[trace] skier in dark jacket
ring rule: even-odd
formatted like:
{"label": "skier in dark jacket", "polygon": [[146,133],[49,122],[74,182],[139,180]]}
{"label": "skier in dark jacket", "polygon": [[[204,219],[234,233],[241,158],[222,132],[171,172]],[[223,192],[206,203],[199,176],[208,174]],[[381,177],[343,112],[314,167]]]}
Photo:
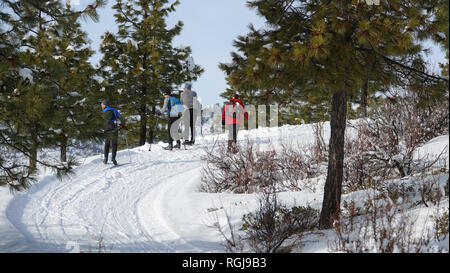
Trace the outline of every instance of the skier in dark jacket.
{"label": "skier in dark jacket", "polygon": [[243,117],[248,120],[248,112],[245,110],[244,105],[238,94],[235,94],[229,102],[225,106],[222,112],[222,125],[225,125],[228,132],[228,149],[231,150],[233,149],[233,143],[236,144],[237,142],[237,135],[240,128],[243,124]]}
{"label": "skier in dark jacket", "polygon": [[107,165],[108,159],[110,146],[112,146],[112,161],[114,165],[117,165],[116,157],[118,145],[118,135],[119,129],[117,124],[119,119],[121,122],[120,126],[126,130],[126,126],[125,121],[123,117],[119,112],[119,111],[109,106],[109,101],[105,99],[101,103],[103,117],[105,121],[105,128],[104,132],[105,138],[104,155],[104,159],[103,163]]}
{"label": "skier in dark jacket", "polygon": [[[181,139],[178,133],[177,127],[178,128],[180,122],[181,114],[177,113],[172,109],[171,102],[171,97],[173,97],[170,90],[168,90],[163,93],[165,98],[161,112],[166,114],[168,118],[168,125],[169,145],[163,149],[168,150],[172,150],[175,148],[181,148]],[[177,143],[174,147],[173,145],[174,137],[177,142]],[[171,130],[173,126],[174,130]]]}
{"label": "skier in dark jacket", "polygon": [[[196,132],[195,129],[195,125],[197,117],[198,109],[197,97],[197,93],[191,90],[192,86],[189,82],[185,86],[184,90],[181,94],[181,98],[180,100],[183,105],[183,119],[185,128],[184,137],[185,141],[184,145],[195,145],[195,136]],[[191,135],[191,137],[189,141],[189,131]]]}

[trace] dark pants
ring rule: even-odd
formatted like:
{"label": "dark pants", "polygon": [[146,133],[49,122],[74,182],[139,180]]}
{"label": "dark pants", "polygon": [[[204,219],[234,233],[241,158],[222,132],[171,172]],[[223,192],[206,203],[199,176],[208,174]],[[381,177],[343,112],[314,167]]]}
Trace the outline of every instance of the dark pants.
{"label": "dark pants", "polygon": [[191,136],[190,140],[193,141],[195,141],[195,126],[194,122],[196,119],[195,115],[196,113],[193,108],[188,110],[185,110],[184,115],[184,119],[185,129],[184,138],[185,140],[189,140],[189,127]]}
{"label": "dark pants", "polygon": [[[171,132],[171,128],[173,124],[181,122],[180,121],[180,117],[169,117],[168,122],[168,126],[169,144],[171,146],[173,146],[173,141],[174,141],[173,137],[175,137],[175,140],[178,142],[180,142],[180,139],[179,134],[177,129],[176,132],[172,132],[177,135],[173,136],[172,136]],[[178,128],[179,127],[175,125],[175,127],[176,127]]]}
{"label": "dark pants", "polygon": [[240,125],[238,124],[229,124],[231,125],[226,125],[228,133],[228,140],[231,141],[235,143],[237,143],[237,137]]}
{"label": "dark pants", "polygon": [[118,132],[116,131],[107,131],[105,134],[106,138],[105,140],[104,153],[104,157],[107,161],[108,158],[109,152],[109,150],[112,145],[112,160],[115,160],[117,152],[118,144]]}

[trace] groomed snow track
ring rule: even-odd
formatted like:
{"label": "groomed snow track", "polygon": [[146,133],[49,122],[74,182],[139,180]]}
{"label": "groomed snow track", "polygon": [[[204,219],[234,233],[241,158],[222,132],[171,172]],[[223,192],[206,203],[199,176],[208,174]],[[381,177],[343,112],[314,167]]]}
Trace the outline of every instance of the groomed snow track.
{"label": "groomed snow track", "polygon": [[191,198],[197,198],[196,188],[200,179],[200,170],[203,162],[199,158],[202,148],[172,152],[164,151],[160,145],[154,145],[152,153],[148,151],[148,146],[120,152],[117,157],[122,166],[104,165],[100,156],[88,158],[82,166],[76,168],[74,174],[60,182],[53,176],[46,177],[24,194],[18,194],[9,204],[6,213],[9,220],[25,237],[31,247],[26,251],[37,252],[66,252],[73,249],[83,251],[98,251],[98,242],[101,237],[106,250],[121,252],[212,252],[224,251],[220,242],[203,242],[201,238],[196,238],[196,234],[207,234],[213,232],[202,222],[197,222],[202,215],[196,215],[192,207],[197,202]]}

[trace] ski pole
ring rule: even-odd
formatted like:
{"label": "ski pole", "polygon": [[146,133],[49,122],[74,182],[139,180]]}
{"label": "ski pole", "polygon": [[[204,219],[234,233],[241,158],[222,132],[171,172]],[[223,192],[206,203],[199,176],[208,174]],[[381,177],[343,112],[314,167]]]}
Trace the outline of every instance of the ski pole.
{"label": "ski pole", "polygon": [[[156,118],[155,124],[153,129],[153,133],[156,133],[156,128],[158,124],[158,122],[160,118],[159,114]],[[151,149],[152,143],[150,143],[149,151],[151,151]]]}
{"label": "ski pole", "polygon": [[125,138],[128,152],[129,156],[130,163],[132,163],[130,149],[129,150],[128,139],[127,134],[125,134]]}
{"label": "ski pole", "polygon": [[[130,149],[129,150],[128,140],[127,133],[123,134],[124,137],[126,142],[126,146],[128,151],[129,157],[129,162],[132,163]],[[122,131],[121,127],[119,130],[120,131]]]}
{"label": "ski pole", "polygon": [[219,133],[214,143],[212,150],[213,151],[220,136],[220,135]]}

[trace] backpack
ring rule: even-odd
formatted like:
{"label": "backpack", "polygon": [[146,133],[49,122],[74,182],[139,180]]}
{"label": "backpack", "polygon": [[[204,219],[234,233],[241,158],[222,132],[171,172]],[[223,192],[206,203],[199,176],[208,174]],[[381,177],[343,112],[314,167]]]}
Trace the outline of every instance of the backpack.
{"label": "backpack", "polygon": [[178,98],[174,97],[170,97],[170,113],[172,116],[176,116],[182,114],[183,112],[183,106]]}
{"label": "backpack", "polygon": [[120,114],[118,110],[108,106],[103,110],[103,112],[107,112],[110,111],[113,113],[113,117],[112,119],[107,121],[106,128],[107,131],[113,130],[117,130],[117,118],[123,119],[121,118],[123,118],[121,114]]}

